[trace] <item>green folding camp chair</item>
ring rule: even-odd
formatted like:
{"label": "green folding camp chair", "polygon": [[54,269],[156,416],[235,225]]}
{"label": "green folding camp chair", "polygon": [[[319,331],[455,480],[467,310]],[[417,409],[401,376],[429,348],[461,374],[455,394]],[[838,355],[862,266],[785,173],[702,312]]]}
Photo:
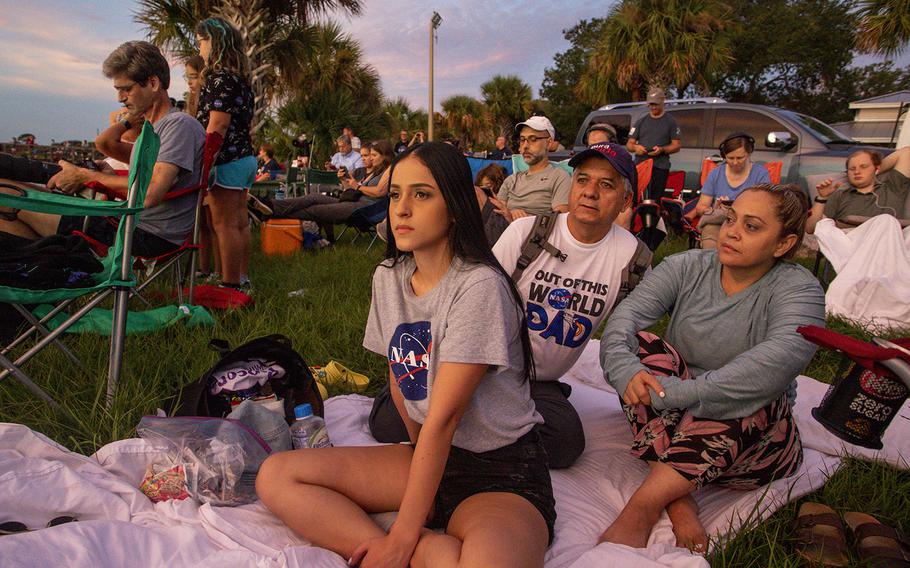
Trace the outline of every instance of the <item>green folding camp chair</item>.
{"label": "green folding camp chair", "polygon": [[[107,403],[112,401],[121,370],[128,301],[132,287],[137,283],[132,272],[131,252],[134,229],[143,204],[161,142],[149,122],[145,122],[132,154],[126,201],[96,201],[34,190],[21,190],[19,195],[0,193],[0,206],[61,215],[107,216],[121,218],[115,241],[106,257],[102,259],[103,270],[93,275],[94,281],[90,287],[37,290],[0,286],[0,301],[21,306],[28,304],[61,303],[39,320],[30,322],[43,336],[36,344],[12,361],[7,356],[11,350],[30,334],[32,330],[23,334],[5,349],[0,357],[0,381],[12,375],[34,394],[46,401],[55,409],[62,410],[59,404],[24,373],[21,367],[87,313],[100,304],[113,292],[115,297],[107,382]],[[75,300],[94,293],[88,301],[51,332],[42,325],[61,312]]]}
{"label": "green folding camp chair", "polygon": [[306,171],[306,194],[327,193],[340,189],[340,182],[335,171],[328,171],[309,168]]}

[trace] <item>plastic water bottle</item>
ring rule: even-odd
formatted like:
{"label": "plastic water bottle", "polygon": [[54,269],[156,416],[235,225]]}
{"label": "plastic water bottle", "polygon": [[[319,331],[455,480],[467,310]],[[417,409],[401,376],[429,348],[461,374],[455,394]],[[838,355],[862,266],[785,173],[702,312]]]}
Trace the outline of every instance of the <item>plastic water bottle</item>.
{"label": "plastic water bottle", "polygon": [[291,438],[294,449],[332,447],[323,419],[314,415],[310,404],[305,403],[295,407],[295,423],[290,426],[290,430]]}
{"label": "plastic water bottle", "polygon": [[281,200],[285,199],[286,195],[285,185],[284,184],[280,184],[276,190],[275,195],[275,200]]}

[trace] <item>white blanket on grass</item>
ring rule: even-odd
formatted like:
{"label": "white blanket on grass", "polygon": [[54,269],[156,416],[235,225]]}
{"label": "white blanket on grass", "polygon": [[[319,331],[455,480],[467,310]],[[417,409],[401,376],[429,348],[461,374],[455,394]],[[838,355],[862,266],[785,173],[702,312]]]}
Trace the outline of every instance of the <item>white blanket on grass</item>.
{"label": "white blanket on grass", "polygon": [[821,250],[837,274],[829,286],[826,295],[826,311],[871,327],[905,327],[910,325],[910,227],[901,230],[899,221],[891,215],[878,215],[847,232],[837,228],[833,219],[823,219],[818,222],[815,233]]}
{"label": "white blanket on grass", "polygon": [[[344,568],[347,562],[335,553],[308,545],[279,522],[259,503],[233,508],[200,505],[192,500],[151,503],[136,489],[147,466],[161,451],[138,438],[108,444],[91,457],[75,454],[21,425],[3,423],[0,427],[0,522],[16,520],[36,529],[60,514],[75,515],[80,521],[22,534],[0,537],[0,563],[5,567],[59,566],[116,567],[272,567]],[[645,475],[646,466],[627,454],[631,435],[616,396],[603,382],[597,358],[598,342],[592,341],[566,379],[573,387],[572,401],[584,421],[588,448],[573,468],[552,472],[557,507],[556,538],[546,557],[546,568],[586,568],[620,566],[670,566],[680,568],[708,566],[703,558],[673,547],[674,538],[666,515],[652,533],[648,548],[639,550],[612,544],[595,545],[597,537],[620,510]],[[910,457],[910,409],[905,407],[885,436],[885,451],[876,453],[839,442],[810,417],[809,410],[819,401],[827,386],[800,376],[796,414],[805,449],[805,460],[797,476],[773,483],[766,491],[739,492],[709,487],[696,495],[704,524],[712,534],[730,535],[746,523],[766,518],[783,503],[819,488],[841,463],[839,455],[849,453],[908,467],[904,457]],[[331,438],[336,445],[373,444],[366,425],[371,400],[355,394],[327,400],[326,416]]]}

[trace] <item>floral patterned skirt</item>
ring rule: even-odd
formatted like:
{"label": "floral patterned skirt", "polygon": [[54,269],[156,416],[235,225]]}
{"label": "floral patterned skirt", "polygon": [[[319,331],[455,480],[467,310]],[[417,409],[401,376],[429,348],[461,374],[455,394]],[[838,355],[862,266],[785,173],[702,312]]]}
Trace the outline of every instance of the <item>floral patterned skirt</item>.
{"label": "floral patterned skirt", "polygon": [[[657,461],[665,463],[699,487],[712,482],[735,489],[751,490],[794,474],[802,463],[802,446],[786,393],[749,416],[734,419],[718,420],[697,418],[686,409],[667,409],[659,412],[646,405],[622,405],[633,432],[632,454],[645,461]],[[675,375],[683,379],[691,379],[686,363],[675,349],[653,333],[643,332],[638,334],[639,345],[638,358],[657,376]]]}

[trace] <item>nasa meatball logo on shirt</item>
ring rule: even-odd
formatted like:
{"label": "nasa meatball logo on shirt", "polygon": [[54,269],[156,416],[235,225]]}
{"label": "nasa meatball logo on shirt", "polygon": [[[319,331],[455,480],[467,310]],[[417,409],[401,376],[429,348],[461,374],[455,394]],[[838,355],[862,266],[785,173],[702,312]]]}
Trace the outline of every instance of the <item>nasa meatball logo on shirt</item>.
{"label": "nasa meatball logo on shirt", "polygon": [[432,339],[429,320],[411,323],[402,323],[397,326],[389,344],[388,356],[390,368],[396,380],[405,400],[417,401],[427,399],[427,379],[429,359],[432,348]]}

